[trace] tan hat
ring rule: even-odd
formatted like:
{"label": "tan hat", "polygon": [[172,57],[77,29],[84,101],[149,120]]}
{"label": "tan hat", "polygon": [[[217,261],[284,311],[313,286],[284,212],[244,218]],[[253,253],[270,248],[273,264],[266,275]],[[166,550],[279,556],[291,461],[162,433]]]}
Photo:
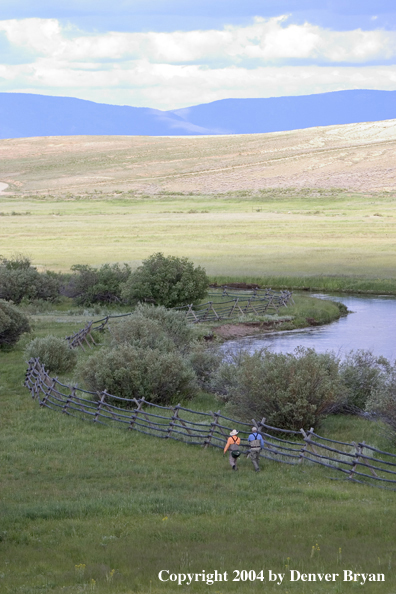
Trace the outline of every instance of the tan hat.
{"label": "tan hat", "polygon": [[230,436],[234,436],[238,434],[238,431],[234,429],[234,431],[233,429],[230,433]]}
{"label": "tan hat", "polygon": [[258,432],[258,431],[257,427],[253,426],[255,427],[252,427],[252,432]]}

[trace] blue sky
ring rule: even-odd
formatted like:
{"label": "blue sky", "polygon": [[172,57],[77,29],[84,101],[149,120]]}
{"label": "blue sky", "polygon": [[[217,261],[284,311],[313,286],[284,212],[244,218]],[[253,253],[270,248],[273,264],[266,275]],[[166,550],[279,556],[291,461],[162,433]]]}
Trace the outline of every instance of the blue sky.
{"label": "blue sky", "polygon": [[69,0],[63,3],[55,0],[0,0],[0,91],[34,93],[82,98],[105,103],[173,109],[229,97],[264,97],[307,94],[358,88],[396,90],[396,4],[394,0],[203,0]]}

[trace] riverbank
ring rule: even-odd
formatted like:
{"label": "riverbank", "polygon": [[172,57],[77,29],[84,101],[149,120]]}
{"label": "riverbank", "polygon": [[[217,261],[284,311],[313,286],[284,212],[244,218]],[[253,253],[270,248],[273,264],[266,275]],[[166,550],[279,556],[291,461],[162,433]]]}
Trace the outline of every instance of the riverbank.
{"label": "riverbank", "polygon": [[245,277],[237,276],[216,276],[210,276],[210,280],[213,286],[231,285],[245,285],[256,286],[260,288],[264,288],[270,287],[275,290],[282,290],[280,289],[320,292],[333,292],[349,294],[373,294],[396,295],[396,278],[370,278],[350,276],[291,276],[249,276]]}
{"label": "riverbank", "polygon": [[292,300],[295,302],[279,309],[278,315],[268,316],[242,316],[229,322],[224,321],[223,323],[215,322],[204,326],[208,331],[207,335],[223,340],[229,340],[257,334],[271,334],[275,332],[301,329],[328,324],[348,314],[348,308],[343,304],[338,302],[316,298],[309,295],[295,295]]}

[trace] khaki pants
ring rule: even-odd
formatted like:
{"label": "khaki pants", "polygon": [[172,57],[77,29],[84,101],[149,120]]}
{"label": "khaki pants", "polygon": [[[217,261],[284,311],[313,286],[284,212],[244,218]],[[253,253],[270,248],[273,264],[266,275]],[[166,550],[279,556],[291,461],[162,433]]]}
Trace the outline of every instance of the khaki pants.
{"label": "khaki pants", "polygon": [[259,470],[260,451],[261,450],[256,451],[250,450],[249,454],[249,458],[250,458],[253,464],[255,470]]}

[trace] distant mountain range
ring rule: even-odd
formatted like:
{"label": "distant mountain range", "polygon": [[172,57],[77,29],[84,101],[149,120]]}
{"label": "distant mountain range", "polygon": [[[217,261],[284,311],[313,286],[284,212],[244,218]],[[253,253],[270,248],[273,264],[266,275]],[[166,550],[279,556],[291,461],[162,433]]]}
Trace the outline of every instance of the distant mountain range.
{"label": "distant mountain range", "polygon": [[42,136],[97,135],[145,135],[152,136],[246,134],[282,131],[320,126],[337,125],[391,119],[396,119],[396,91],[348,90],[321,94],[257,99],[226,99],[170,111],[103,104],[72,98],[20,93],[0,93],[0,139]]}

